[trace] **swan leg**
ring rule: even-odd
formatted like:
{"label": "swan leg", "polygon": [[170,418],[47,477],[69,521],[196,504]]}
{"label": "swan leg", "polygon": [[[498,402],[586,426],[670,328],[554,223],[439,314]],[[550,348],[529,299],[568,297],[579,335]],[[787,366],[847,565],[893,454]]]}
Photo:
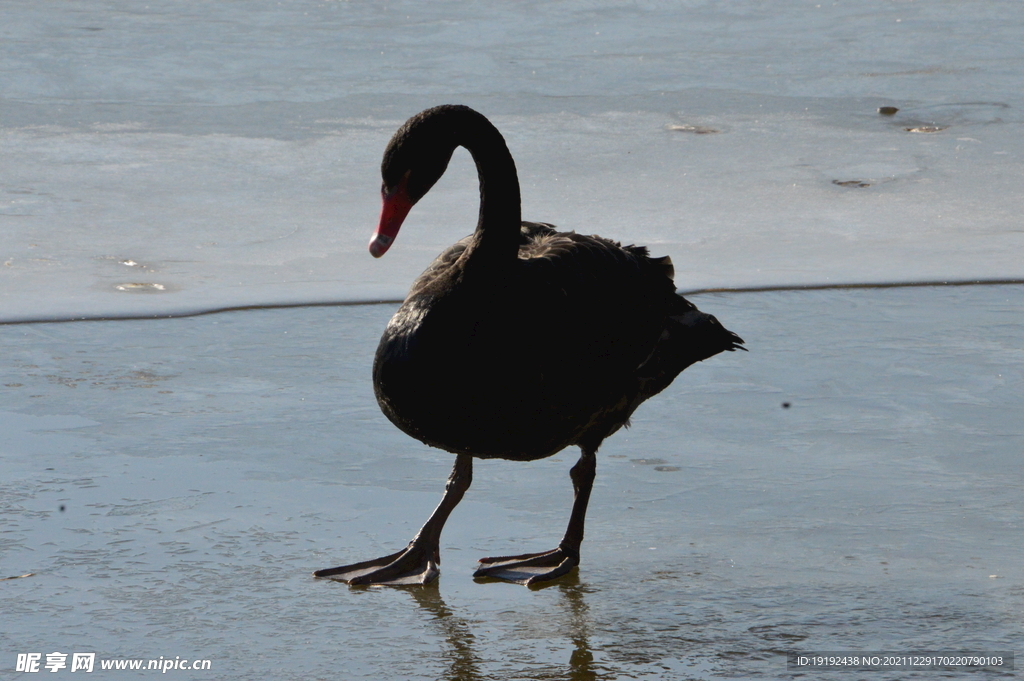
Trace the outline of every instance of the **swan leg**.
{"label": "swan leg", "polygon": [[569,522],[564,536],[557,548],[548,551],[510,556],[481,558],[474,578],[493,578],[528,585],[557,578],[568,573],[580,563],[580,548],[584,535],[584,524],[587,507],[596,471],[595,449],[581,447],[582,452],[579,460],[570,472],[574,488],[574,502]]}
{"label": "swan leg", "polygon": [[392,554],[368,561],[316,571],[312,575],[345,582],[351,585],[404,585],[427,584],[438,578],[440,561],[439,542],[442,529],[450,514],[461,500],[472,481],[472,456],[460,454],[457,458],[440,503],[414,538],[405,549]]}

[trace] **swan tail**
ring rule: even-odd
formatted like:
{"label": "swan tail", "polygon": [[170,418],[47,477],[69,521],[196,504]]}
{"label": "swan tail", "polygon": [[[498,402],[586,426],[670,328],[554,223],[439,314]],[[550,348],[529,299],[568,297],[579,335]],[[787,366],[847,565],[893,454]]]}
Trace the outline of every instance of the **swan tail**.
{"label": "swan tail", "polygon": [[671,383],[677,375],[690,366],[720,353],[744,350],[742,338],[725,328],[713,315],[702,312],[679,295],[678,302],[668,316],[660,339],[649,357],[638,370],[639,396],[641,402],[661,391]]}

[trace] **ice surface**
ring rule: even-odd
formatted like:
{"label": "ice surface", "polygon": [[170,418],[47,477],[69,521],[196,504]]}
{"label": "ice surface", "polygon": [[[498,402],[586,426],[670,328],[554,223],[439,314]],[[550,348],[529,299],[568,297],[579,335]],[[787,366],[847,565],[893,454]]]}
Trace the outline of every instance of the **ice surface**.
{"label": "ice surface", "polygon": [[1024,356],[1020,332],[1024,286],[714,295],[694,297],[750,341],[751,353],[720,356],[691,368],[635,415],[633,428],[613,435],[601,450],[579,576],[537,593],[515,584],[474,584],[471,573],[479,556],[548,548],[558,541],[569,513],[574,450],[534,463],[477,461],[473,485],[445,528],[439,586],[427,589],[355,589],[310,577],[311,570],[388,553],[406,543],[437,502],[453,458],[408,438],[388,423],[374,404],[368,368],[378,333],[394,306],[245,311],[185,319],[3,326],[0,407],[0,576],[35,575],[0,583],[0,668],[11,669],[17,652],[93,651],[103,658],[204,658],[214,663],[206,678],[605,679],[786,678],[784,650],[1021,650],[1022,573]]}
{"label": "ice surface", "polygon": [[[13,669],[17,652],[92,651],[106,658],[207,657],[211,679],[781,678],[786,650],[1022,649],[1022,411],[1021,286],[699,296],[696,301],[746,338],[752,351],[695,366],[604,445],[579,575],[542,591],[471,582],[478,556],[551,547],[566,523],[573,451],[536,463],[478,462],[474,483],[444,534],[441,584],[425,590],[356,589],[312,580],[310,570],[383,554],[406,542],[438,499],[451,459],[402,435],[379,414],[368,380],[373,347],[393,305],[263,310],[169,320],[0,325],[0,578],[0,599],[0,671]],[[680,289],[1024,277],[1022,249],[1024,6],[1016,0],[807,2],[379,2],[226,0],[206,3],[79,0],[4,4],[0,24],[0,322],[180,314],[242,306],[397,300],[432,257],[475,226],[478,191],[469,155],[458,153],[445,177],[414,210],[397,244],[381,262],[365,252],[379,209],[379,158],[388,138],[404,118],[428,106],[457,101],[482,110],[503,130],[520,170],[526,218],[651,246],[675,261]]]}
{"label": "ice surface", "polygon": [[[368,258],[365,246],[377,218],[380,153],[397,124],[424,107],[450,101],[469,103],[490,116],[506,135],[521,172],[525,218],[638,243],[674,257],[680,288],[1023,277],[1020,187],[1024,176],[1020,75],[1024,70],[1024,6],[1014,1],[948,2],[516,3],[487,7],[474,3],[228,2],[204,4],[82,1],[57,10],[46,2],[6,5],[0,43],[0,284],[0,320],[173,313],[246,305],[401,298],[412,278],[445,246],[473,230],[477,197],[472,164],[463,152],[435,190],[415,210],[397,245],[381,263]],[[875,112],[883,104],[901,109],[893,118]]]}

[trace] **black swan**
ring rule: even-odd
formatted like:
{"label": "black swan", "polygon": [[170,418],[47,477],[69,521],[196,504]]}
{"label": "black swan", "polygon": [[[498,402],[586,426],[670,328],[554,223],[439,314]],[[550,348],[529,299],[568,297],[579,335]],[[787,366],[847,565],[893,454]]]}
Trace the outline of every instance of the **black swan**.
{"label": "black swan", "polygon": [[499,131],[481,114],[465,106],[447,105],[424,110],[403,124],[388,143],[382,162],[383,213],[368,250],[378,258],[390,248],[409,210],[441,178],[457,146],[468,148],[477,166],[480,186],[479,218],[475,233],[445,250],[413,284],[409,294],[384,331],[372,368],[375,393],[382,411],[399,429],[431,446],[457,454],[440,505],[405,549],[379,559],[318,571],[313,574],[353,584],[427,584],[439,576],[439,540],[444,523],[471,484],[473,457],[530,461],[550,456],[571,445],[579,445],[582,455],[570,472],[575,495],[567,531],[556,549],[537,553],[481,559],[475,575],[529,584],[562,576],[578,565],[587,505],[595,473],[595,453],[603,440],[623,426],[641,402],[662,391],[685,367],[724,351],[741,349],[742,340],[675,292],[671,259],[648,257],[647,248],[623,245],[601,237],[559,232],[549,224],[521,222],[519,185],[515,164]]}

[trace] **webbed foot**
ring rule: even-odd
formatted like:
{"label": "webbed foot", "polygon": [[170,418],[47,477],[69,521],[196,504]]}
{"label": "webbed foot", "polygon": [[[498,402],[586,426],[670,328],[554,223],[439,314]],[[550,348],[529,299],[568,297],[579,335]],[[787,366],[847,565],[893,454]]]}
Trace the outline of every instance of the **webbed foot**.
{"label": "webbed foot", "polygon": [[470,485],[472,477],[472,459],[471,455],[459,454],[449,478],[441,502],[413,540],[406,548],[391,555],[355,564],[320,570],[313,573],[315,577],[345,582],[351,585],[422,585],[432,583],[439,575],[439,565],[440,561],[439,544],[442,529],[446,520]]}
{"label": "webbed foot", "polygon": [[436,546],[432,549],[420,547],[414,542],[405,549],[387,556],[350,565],[318,570],[312,574],[316,577],[345,582],[351,585],[391,585],[395,586],[428,584],[438,578],[439,570]]}
{"label": "webbed foot", "polygon": [[555,579],[571,572],[579,563],[579,553],[560,547],[549,551],[511,556],[481,558],[480,565],[474,574],[474,578],[492,578],[522,584],[529,586],[541,582]]}

